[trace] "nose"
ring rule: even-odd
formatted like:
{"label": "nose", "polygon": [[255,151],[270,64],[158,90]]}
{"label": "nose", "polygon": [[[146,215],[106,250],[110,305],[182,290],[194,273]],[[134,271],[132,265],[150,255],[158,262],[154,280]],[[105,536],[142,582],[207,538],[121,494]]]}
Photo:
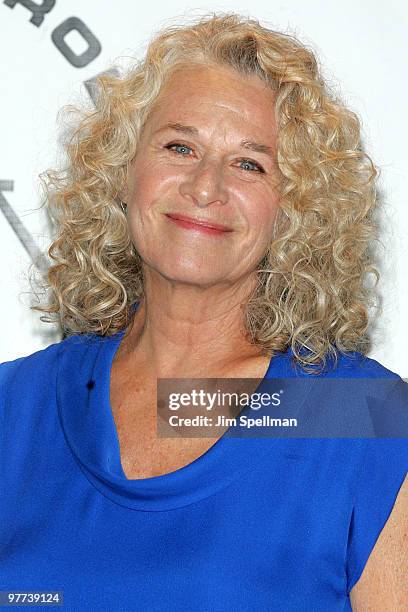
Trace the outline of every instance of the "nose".
{"label": "nose", "polygon": [[202,159],[185,177],[183,181],[180,183],[179,190],[182,196],[192,200],[194,204],[200,208],[203,208],[213,203],[225,204],[228,199],[227,191],[224,184],[222,169],[222,165],[216,160]]}

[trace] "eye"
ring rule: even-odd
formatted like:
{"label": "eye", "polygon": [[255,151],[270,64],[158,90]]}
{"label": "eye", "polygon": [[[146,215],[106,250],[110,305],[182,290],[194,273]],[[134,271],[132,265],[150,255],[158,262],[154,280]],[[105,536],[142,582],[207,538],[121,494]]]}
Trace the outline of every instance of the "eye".
{"label": "eye", "polygon": [[[253,172],[265,173],[265,171],[260,164],[251,160],[244,158],[242,158],[237,161],[241,164],[246,164],[248,168],[241,168],[248,171]],[[164,149],[165,148],[175,153],[176,155],[189,156],[180,151],[175,150],[175,148],[181,149],[188,150],[192,151],[192,148],[187,145],[181,143],[172,143],[165,145]],[[255,169],[248,167],[249,166],[255,167]]]}
{"label": "eye", "polygon": [[257,169],[253,170],[250,168],[245,168],[248,170],[253,172],[254,171],[258,172],[263,173],[265,172],[263,168],[257,163],[251,160],[246,159],[242,159],[238,161],[243,164],[255,166],[255,168]]}
{"label": "eye", "polygon": [[188,146],[184,144],[178,143],[174,143],[166,145],[165,144],[165,148],[172,151],[177,154],[182,155],[184,155],[185,154],[179,151],[173,150],[173,147],[177,147],[183,149],[188,149],[192,150],[191,147]]}

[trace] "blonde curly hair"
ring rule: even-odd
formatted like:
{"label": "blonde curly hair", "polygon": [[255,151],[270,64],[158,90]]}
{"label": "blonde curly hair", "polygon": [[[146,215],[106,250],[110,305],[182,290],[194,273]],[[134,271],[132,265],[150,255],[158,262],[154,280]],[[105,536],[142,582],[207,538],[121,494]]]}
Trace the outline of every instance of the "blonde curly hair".
{"label": "blonde curly hair", "polygon": [[51,323],[55,314],[65,333],[92,333],[108,336],[126,328],[132,319],[132,306],[144,296],[142,261],[131,240],[121,202],[129,166],[136,153],[140,134],[162,86],[175,67],[196,62],[226,65],[245,75],[257,75],[276,92],[275,119],[278,131],[277,162],[280,173],[280,202],[270,246],[255,272],[258,280],[256,289],[244,307],[245,330],[251,342],[267,354],[292,348],[295,359],[307,373],[326,367],[328,357],[337,362],[337,351],[366,353],[369,347],[369,309],[375,302],[374,288],[365,283],[367,274],[373,273],[378,283],[379,273],[373,264],[371,247],[378,230],[373,218],[376,201],[375,178],[379,173],[369,156],[362,150],[359,118],[331,92],[320,73],[315,54],[294,36],[266,28],[256,20],[233,13],[210,13],[188,24],[166,26],[150,41],[144,58],[131,67],[124,76],[100,76],[95,109],[80,110],[80,120],[66,145],[68,164],[61,170],[50,170],[41,176],[46,188],[46,205],[59,233],[47,251],[52,263],[46,273],[44,286],[51,292],[44,305],[31,307],[46,313],[40,319]]}

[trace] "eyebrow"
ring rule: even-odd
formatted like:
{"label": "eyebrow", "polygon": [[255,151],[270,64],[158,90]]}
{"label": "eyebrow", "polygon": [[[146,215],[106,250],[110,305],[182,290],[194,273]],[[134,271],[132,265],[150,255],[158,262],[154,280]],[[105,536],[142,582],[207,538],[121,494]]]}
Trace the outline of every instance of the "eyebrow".
{"label": "eyebrow", "polygon": [[[268,145],[252,141],[246,139],[242,139],[240,143],[241,147],[251,150],[255,152],[262,153],[268,155],[274,159],[275,155],[274,149]],[[199,136],[199,131],[195,126],[185,125],[177,122],[175,123],[168,123],[159,128],[155,133],[170,129],[179,132],[187,134],[193,136]]]}

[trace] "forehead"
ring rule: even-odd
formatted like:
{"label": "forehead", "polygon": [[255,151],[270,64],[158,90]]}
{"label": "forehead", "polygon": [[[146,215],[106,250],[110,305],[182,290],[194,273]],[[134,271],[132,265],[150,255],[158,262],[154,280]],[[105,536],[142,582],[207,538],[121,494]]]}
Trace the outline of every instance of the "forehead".
{"label": "forehead", "polygon": [[236,124],[246,123],[265,132],[274,133],[274,115],[275,93],[256,75],[242,75],[232,68],[220,66],[191,66],[179,67],[169,75],[154,104],[150,114],[157,128],[157,121],[176,120],[186,123],[194,124],[194,120],[207,120],[210,116],[213,121],[218,117]]}

